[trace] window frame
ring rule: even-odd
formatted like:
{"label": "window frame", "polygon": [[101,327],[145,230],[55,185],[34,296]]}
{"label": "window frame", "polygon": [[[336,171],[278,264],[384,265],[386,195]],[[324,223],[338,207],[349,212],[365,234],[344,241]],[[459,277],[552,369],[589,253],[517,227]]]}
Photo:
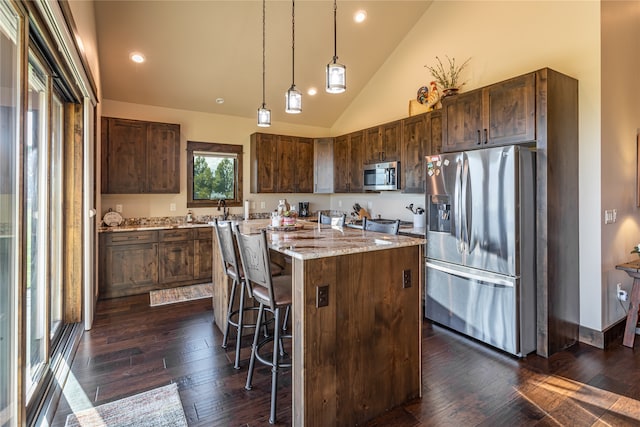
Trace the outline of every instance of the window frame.
{"label": "window frame", "polygon": [[187,208],[210,207],[217,207],[219,200],[204,200],[194,199],[193,189],[194,175],[193,177],[194,152],[203,152],[227,154],[232,154],[236,156],[236,190],[234,199],[226,199],[226,205],[230,207],[235,207],[242,206],[243,200],[243,145],[192,141],[187,141],[187,166],[186,170],[187,176]]}

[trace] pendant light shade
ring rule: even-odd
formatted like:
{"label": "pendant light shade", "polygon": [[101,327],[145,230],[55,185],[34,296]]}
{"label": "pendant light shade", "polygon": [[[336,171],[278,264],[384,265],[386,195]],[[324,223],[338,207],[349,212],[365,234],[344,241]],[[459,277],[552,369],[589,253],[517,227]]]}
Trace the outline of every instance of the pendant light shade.
{"label": "pendant light shade", "polygon": [[271,112],[270,110],[266,108],[265,104],[262,104],[261,108],[258,109],[257,116],[257,126],[262,127],[269,127],[271,124]]}
{"label": "pendant light shade", "polygon": [[292,114],[297,114],[302,112],[302,94],[295,88],[295,0],[292,0],[292,85],[286,93],[286,99],[285,112]]}
{"label": "pendant light shade", "polygon": [[329,93],[343,93],[346,89],[346,66],[341,64],[337,63],[338,58],[337,53],[337,5],[336,0],[334,0],[334,55],[332,61],[327,65],[326,72],[326,91]]}
{"label": "pendant light shade", "polygon": [[262,21],[262,27],[263,31],[262,34],[262,103],[260,107],[257,112],[257,126],[262,127],[269,127],[271,124],[271,111],[266,108],[265,99],[265,32],[266,22],[265,18],[266,6],[266,0],[263,0]]}
{"label": "pendant light shade", "polygon": [[301,113],[302,109],[302,94],[296,88],[293,84],[286,93],[286,107],[285,112],[292,114],[296,114]]}

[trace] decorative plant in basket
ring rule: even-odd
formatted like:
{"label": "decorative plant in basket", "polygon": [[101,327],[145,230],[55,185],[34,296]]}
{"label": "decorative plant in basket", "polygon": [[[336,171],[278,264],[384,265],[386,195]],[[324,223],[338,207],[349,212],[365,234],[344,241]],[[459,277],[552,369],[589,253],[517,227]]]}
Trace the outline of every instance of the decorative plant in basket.
{"label": "decorative plant in basket", "polygon": [[446,67],[438,56],[436,56],[437,63],[435,66],[425,65],[425,66],[431,73],[438,86],[440,86],[443,92],[442,98],[457,93],[459,90],[466,82],[459,83],[460,74],[468,64],[471,58],[464,61],[461,65],[457,65],[455,58],[446,57],[448,63],[448,67]]}

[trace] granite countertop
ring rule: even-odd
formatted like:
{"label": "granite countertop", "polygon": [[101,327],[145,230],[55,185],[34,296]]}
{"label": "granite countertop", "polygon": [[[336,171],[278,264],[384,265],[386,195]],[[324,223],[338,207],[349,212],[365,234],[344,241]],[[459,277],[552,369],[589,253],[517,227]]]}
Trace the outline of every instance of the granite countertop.
{"label": "granite countertop", "polygon": [[167,229],[186,228],[212,227],[212,224],[206,223],[180,223],[176,224],[144,224],[126,225],[110,227],[108,226],[100,226],[98,230],[100,232],[117,232],[136,231],[159,230]]}
{"label": "granite countertop", "polygon": [[426,241],[422,238],[411,237],[404,235],[392,235],[361,230],[348,227],[332,227],[328,225],[318,225],[317,223],[299,220],[297,224],[302,224],[302,229],[291,231],[269,231],[270,220],[237,221],[242,233],[256,233],[266,228],[269,241],[270,248],[289,256],[302,260],[311,259],[394,248],[421,245]]}

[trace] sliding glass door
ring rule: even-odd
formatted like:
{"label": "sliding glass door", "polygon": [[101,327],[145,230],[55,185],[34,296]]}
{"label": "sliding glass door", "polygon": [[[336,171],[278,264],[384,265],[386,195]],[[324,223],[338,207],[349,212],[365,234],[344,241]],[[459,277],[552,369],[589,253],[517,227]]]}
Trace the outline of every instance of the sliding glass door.
{"label": "sliding glass door", "polygon": [[47,252],[49,233],[48,227],[47,168],[48,84],[44,68],[35,56],[30,54],[28,80],[29,90],[28,95],[27,128],[24,154],[24,204],[25,245],[26,315],[27,340],[26,344],[27,368],[27,397],[33,393],[33,387],[40,381],[46,361],[48,338],[46,334],[47,326],[47,289],[46,282],[49,258]]}
{"label": "sliding glass door", "polygon": [[19,79],[20,61],[20,34],[21,22],[16,12],[9,4],[2,2],[0,6],[0,191],[0,426],[10,426],[16,424],[17,373],[19,372],[17,362],[17,317],[18,313],[17,300],[19,277],[20,244],[19,239],[19,161],[20,83]]}

